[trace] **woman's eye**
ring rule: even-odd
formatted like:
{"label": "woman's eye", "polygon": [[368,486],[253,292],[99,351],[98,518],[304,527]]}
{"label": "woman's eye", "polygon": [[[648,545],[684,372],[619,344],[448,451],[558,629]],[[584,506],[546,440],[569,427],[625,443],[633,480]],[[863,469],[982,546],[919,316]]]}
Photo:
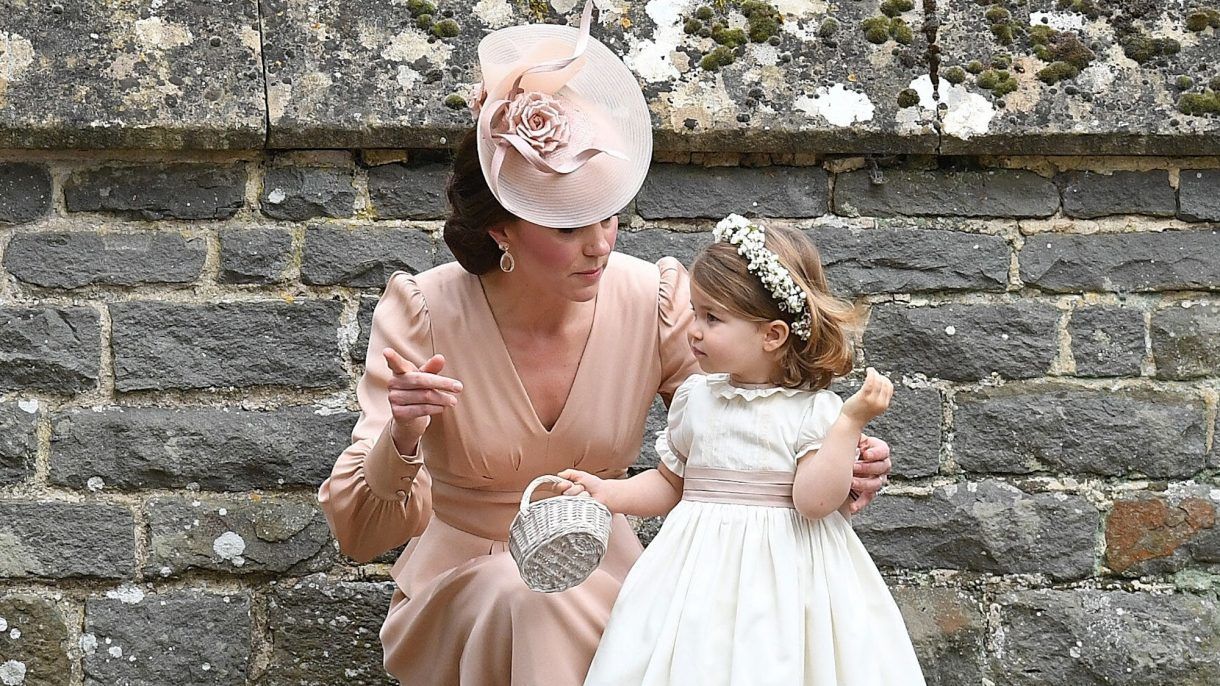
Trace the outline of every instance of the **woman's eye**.
{"label": "woman's eye", "polygon": [[717,316],[711,313],[707,313],[706,317],[709,322],[719,322],[720,320]]}
{"label": "woman's eye", "polygon": [[558,230],[561,234],[568,235],[572,234],[578,230],[578,228],[562,228]]}

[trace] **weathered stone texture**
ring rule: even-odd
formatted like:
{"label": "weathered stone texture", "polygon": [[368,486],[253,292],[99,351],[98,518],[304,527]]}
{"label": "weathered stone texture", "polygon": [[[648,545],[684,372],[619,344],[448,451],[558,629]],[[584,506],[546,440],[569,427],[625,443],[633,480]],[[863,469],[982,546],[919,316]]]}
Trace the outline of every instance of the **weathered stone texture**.
{"label": "weathered stone texture", "polygon": [[1158,377],[1169,379],[1188,379],[1202,377],[1214,377],[1220,374],[1220,328],[1220,304],[1212,303],[1185,302],[1181,305],[1173,305],[1153,313],[1150,326],[1151,346]]}
{"label": "weathered stone texture", "polygon": [[770,217],[818,217],[828,212],[828,174],[819,167],[707,168],[688,165],[655,164],[651,169],[636,199],[636,211],[646,219],[669,218],[721,218],[731,213]]}
{"label": "weathered stone texture", "polygon": [[702,248],[711,243],[713,239],[710,232],[677,232],[659,229],[647,229],[638,231],[620,231],[615,250],[652,262],[656,261],[665,256],[672,256],[685,265],[691,265],[695,257]]}
{"label": "weathered stone texture", "polygon": [[1080,235],[1039,234],[1028,238],[1019,255],[1021,278],[1028,285],[1055,292],[1113,291],[1122,292],[1197,289],[1220,289],[1220,233],[1213,229],[1202,230]]}
{"label": "weathered stone texture", "polygon": [[1216,512],[1220,505],[1220,497],[1210,494],[1207,488],[1196,487],[1189,492],[1170,496],[1154,493],[1141,493],[1116,500],[1106,520],[1105,538],[1106,546],[1105,562],[1113,572],[1126,576],[1175,573],[1190,565],[1220,569],[1220,530],[1216,521]]}
{"label": "weathered stone texture", "polygon": [[5,593],[0,596],[0,683],[22,686],[62,686],[72,669],[66,649],[69,640],[67,622],[53,599],[22,593]]}
{"label": "weathered stone texture", "polygon": [[353,185],[354,172],[350,169],[322,167],[273,167],[266,170],[260,203],[263,214],[278,219],[302,221],[318,217],[350,217],[354,212],[355,192]]}
{"label": "weathered stone texture", "polygon": [[37,435],[38,410],[36,401],[32,406],[25,403],[9,402],[1,402],[0,407],[0,486],[16,483],[33,474],[35,454],[37,447]]}
{"label": "weathered stone texture", "polygon": [[918,657],[925,681],[930,686],[957,686],[983,683],[983,653],[987,629],[980,599],[960,590],[947,588],[930,588],[897,586],[891,589],[899,607]]}
{"label": "weathered stone texture", "polygon": [[395,164],[378,165],[368,170],[369,195],[374,211],[379,218],[392,219],[430,220],[443,219],[448,215],[448,204],[445,193],[445,188],[451,169],[451,165],[442,163],[412,164]]}
{"label": "weathered stone texture", "polygon": [[270,663],[265,673],[255,682],[261,686],[329,686],[340,683],[355,686],[388,686],[395,682],[383,671],[382,650],[378,636],[394,587],[393,582],[377,583],[335,581],[324,575],[313,575],[292,583],[281,584],[273,590],[268,603],[268,622],[271,633]]}
{"label": "weathered stone texture", "polygon": [[1002,237],[972,233],[899,227],[862,229],[827,226],[814,229],[809,234],[819,249],[831,285],[844,294],[910,293],[928,291],[1004,291],[1007,285],[1010,256],[1008,245]]}
{"label": "weathered stone texture", "polygon": [[14,236],[4,257],[4,267],[19,280],[36,286],[68,289],[91,285],[116,286],[133,286],[158,283],[181,284],[190,283],[198,279],[205,261],[207,248],[203,237],[190,237],[177,233],[143,231],[138,233],[118,233],[66,232],[21,234]]}
{"label": "weathered stone texture", "polygon": [[1205,464],[1207,411],[1203,399],[1174,393],[1139,390],[1099,390],[1064,387],[1005,387],[980,392],[960,393],[956,395],[954,453],[959,466],[967,472],[999,474],[1023,474],[1045,471],[1093,474],[1105,476],[1134,476],[1139,474],[1155,478],[1189,478],[1202,470]]}
{"label": "weathered stone texture", "polygon": [[367,357],[373,314],[376,306],[379,301],[379,297],[364,296],[360,299],[357,316],[357,323],[359,327],[359,335],[351,350],[351,358],[357,362],[364,363]]}
{"label": "weathered stone texture", "polygon": [[327,522],[317,504],[260,498],[173,498],[156,498],[146,504],[150,532],[148,560],[143,573],[150,578],[173,577],[196,569],[236,574],[273,573],[283,575],[296,575],[324,570],[334,564],[336,556]]}
{"label": "weathered stone texture", "polygon": [[158,167],[104,167],[79,171],[70,176],[64,188],[66,207],[70,212],[105,212],[148,220],[167,219],[186,219],[203,220],[232,218],[244,205],[246,170],[241,164],[222,167],[202,164],[172,164]]}
{"label": "weathered stone texture", "polygon": [[0,308],[0,390],[27,389],[59,393],[84,391],[97,385],[100,365],[100,317],[95,309],[83,307],[66,307]]}
{"label": "weathered stone texture", "polygon": [[892,169],[883,171],[884,184],[873,184],[868,169],[838,175],[835,180],[834,207],[838,214],[888,217],[922,215],[976,217],[1045,217],[1054,214],[1059,205],[1058,190],[1051,181],[1029,171],[1003,170],[952,172]]}
{"label": "weathered stone texture", "polygon": [[78,489],[88,487],[90,478],[101,478],[101,487],[118,489],[181,488],[194,484],[205,490],[232,491],[316,486],[327,476],[337,456],[347,446],[356,415],[350,412],[319,414],[311,407],[290,407],[272,411],[225,410],[210,408],[145,408],[129,407],[100,410],[69,410],[52,415],[50,481],[55,484]]}
{"label": "weathered stone texture", "polygon": [[1046,374],[1057,351],[1055,327],[1060,314],[1052,305],[1034,302],[1021,302],[1013,304],[957,304],[923,307],[910,307],[904,304],[879,304],[873,307],[864,337],[864,349],[867,362],[883,370],[904,374],[919,373],[948,380],[965,381],[981,379],[993,373],[1012,379],[1040,377]]}
{"label": "weathered stone texture", "polygon": [[414,274],[435,266],[436,251],[431,233],[416,229],[352,229],[333,227],[318,226],[307,228],[301,270],[302,282],[314,285],[343,285],[357,287],[383,287],[392,273],[401,270]]}
{"label": "weathered stone texture", "polygon": [[272,228],[226,229],[219,234],[220,252],[220,265],[219,280],[226,283],[249,284],[271,284],[285,280],[285,272],[292,260],[293,238],[289,230]]}
{"label": "weathered stone texture", "polygon": [[1179,173],[1179,209],[1178,216],[1183,219],[1193,221],[1220,221],[1220,169],[1204,170],[1184,170]]}
{"label": "weathered stone texture", "polygon": [[0,148],[73,148],[249,149],[263,146],[265,139],[265,99],[259,14],[255,0],[199,3],[194,0],[159,0],[155,4],[133,0],[108,0],[104,2],[9,2],[4,5],[3,27],[5,90],[0,96]]}
{"label": "weathered stone texture", "polygon": [[179,388],[183,389],[274,384],[313,388],[338,386],[347,379],[339,360],[336,332],[343,304],[331,301],[307,300],[294,303],[272,302],[250,302],[191,305],[165,302],[137,301],[110,304],[113,326],[115,386],[120,391]]}
{"label": "weathered stone texture", "polygon": [[1025,686],[1048,684],[1111,684],[1122,686],[1173,684],[1188,686],[1207,686],[1220,682],[1220,608],[1213,597],[1178,594],[1170,595],[1113,591],[1040,589],[1002,593],[996,601],[999,625],[996,649],[991,656],[991,677],[998,686]]}
{"label": "weathered stone texture", "polygon": [[251,621],[249,600],[244,593],[222,594],[193,590],[169,590],[156,594],[129,586],[101,597],[90,597],[85,603],[84,650],[85,686],[124,684],[130,686],[163,686],[173,684],[244,686],[249,666]]}
{"label": "weathered stone texture", "polygon": [[[892,453],[892,477],[917,478],[938,474],[942,431],[942,411],[940,393],[934,388],[908,388],[896,382],[894,392],[888,411],[865,426],[864,434],[882,439],[890,446]],[[831,388],[845,400],[859,388],[859,382],[841,382],[834,384]]]}
{"label": "weathered stone texture", "polygon": [[52,183],[50,174],[45,166],[23,163],[0,163],[0,225],[9,224],[21,224],[33,221],[44,215],[50,210],[52,202]]}
{"label": "weathered stone texture", "polygon": [[1177,200],[1174,190],[1169,184],[1168,172],[1162,171],[1117,171],[1107,174],[1084,171],[1075,171],[1059,175],[1055,180],[1061,188],[1064,214],[1079,218],[1094,218],[1107,215],[1128,214],[1138,214],[1172,218],[1177,210]]}
{"label": "weathered stone texture", "polygon": [[1145,353],[1146,326],[1143,312],[1126,308],[1100,305],[1080,308],[1072,313],[1069,324],[1072,352],[1077,375],[1089,377],[1138,376]]}
{"label": "weathered stone texture", "polygon": [[0,501],[0,578],[39,578],[62,579],[78,577],[119,578],[131,576],[134,566],[134,522],[132,512],[124,507],[98,503],[73,503],[46,501]]}
{"label": "weathered stone texture", "polygon": [[1026,493],[997,480],[937,487],[929,497],[888,494],[878,499],[853,518],[853,525],[878,565],[906,569],[958,569],[1001,574],[1045,574],[1057,581],[1088,577],[1093,569],[1093,552],[1100,514],[1083,496],[1054,493]]}

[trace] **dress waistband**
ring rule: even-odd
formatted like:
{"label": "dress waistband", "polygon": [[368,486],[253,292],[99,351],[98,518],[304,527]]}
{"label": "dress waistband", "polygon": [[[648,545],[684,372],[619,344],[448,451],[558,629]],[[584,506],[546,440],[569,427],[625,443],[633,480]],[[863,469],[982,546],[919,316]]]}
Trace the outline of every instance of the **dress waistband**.
{"label": "dress waistband", "polygon": [[785,471],[747,470],[687,466],[684,472],[684,485],[682,498],[689,501],[752,505],[789,508],[795,507],[792,496],[794,473]]}
{"label": "dress waistband", "polygon": [[[487,490],[461,487],[433,478],[432,485],[432,502],[434,516],[456,529],[490,540],[503,542],[508,540],[508,531],[512,521],[519,511],[521,498],[525,485],[516,490]],[[555,495],[553,491],[546,488],[540,488],[535,491],[534,501]],[[598,474],[604,478],[616,478],[615,474]]]}

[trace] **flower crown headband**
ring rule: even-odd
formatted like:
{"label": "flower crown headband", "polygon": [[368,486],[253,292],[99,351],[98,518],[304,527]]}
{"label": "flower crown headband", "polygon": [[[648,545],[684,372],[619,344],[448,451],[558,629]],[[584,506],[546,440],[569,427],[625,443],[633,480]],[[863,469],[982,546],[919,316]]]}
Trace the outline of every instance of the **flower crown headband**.
{"label": "flower crown headband", "polygon": [[718,223],[712,234],[716,240],[737,246],[737,252],[747,260],[747,270],[758,277],[780,309],[795,316],[790,330],[802,340],[808,341],[811,335],[811,314],[804,291],[794,281],[789,270],[781,264],[777,255],[765,247],[765,228],[737,214],[730,214]]}

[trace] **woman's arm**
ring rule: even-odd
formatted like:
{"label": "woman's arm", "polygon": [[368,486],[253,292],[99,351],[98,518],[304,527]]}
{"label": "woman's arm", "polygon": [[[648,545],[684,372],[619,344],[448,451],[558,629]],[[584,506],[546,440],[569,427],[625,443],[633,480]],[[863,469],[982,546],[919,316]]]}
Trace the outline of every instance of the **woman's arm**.
{"label": "woman's arm", "polygon": [[662,464],[657,469],[650,469],[627,479],[603,479],[583,471],[572,469],[562,471],[557,475],[572,482],[563,495],[577,495],[586,492],[613,512],[644,517],[660,516],[668,513],[681,499],[684,480]]}
{"label": "woman's arm", "polygon": [[862,427],[886,409],[893,392],[892,384],[870,367],[866,379],[860,389],[844,404],[839,416],[827,431],[819,449],[800,458],[793,488],[793,498],[796,509],[803,515],[811,519],[821,519],[836,510],[851,509],[849,494],[852,486],[852,472]]}

